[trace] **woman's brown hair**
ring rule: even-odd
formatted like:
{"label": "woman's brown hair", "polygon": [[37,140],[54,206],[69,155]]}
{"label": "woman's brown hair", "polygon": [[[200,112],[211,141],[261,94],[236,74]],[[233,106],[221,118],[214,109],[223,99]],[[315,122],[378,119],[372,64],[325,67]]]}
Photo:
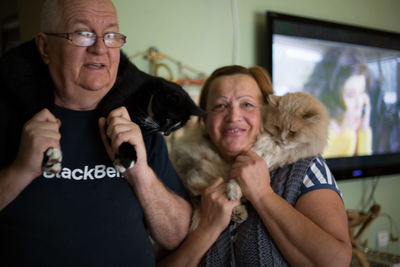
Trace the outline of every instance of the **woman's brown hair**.
{"label": "woman's brown hair", "polygon": [[254,66],[249,68],[237,65],[228,65],[230,66],[225,66],[217,69],[208,77],[201,91],[199,101],[199,105],[202,109],[206,110],[207,102],[208,95],[210,90],[211,84],[215,79],[222,76],[239,74],[243,74],[248,75],[254,78],[258,85],[263,96],[265,102],[267,101],[267,97],[269,94],[273,94],[273,89],[271,81],[270,76],[267,71],[263,68],[258,66]]}

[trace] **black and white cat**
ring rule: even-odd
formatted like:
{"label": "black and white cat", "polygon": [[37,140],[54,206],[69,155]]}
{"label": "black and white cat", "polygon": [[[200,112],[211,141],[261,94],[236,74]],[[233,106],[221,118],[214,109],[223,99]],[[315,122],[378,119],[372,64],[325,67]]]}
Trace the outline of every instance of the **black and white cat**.
{"label": "black and white cat", "polygon": [[[127,109],[133,122],[139,125],[144,132],[150,133],[159,132],[167,136],[172,132],[184,126],[191,116],[204,116],[205,112],[197,106],[185,90],[177,84],[166,80],[162,78],[152,76],[138,70],[136,66],[130,62],[129,58],[121,52],[121,58],[116,82],[114,86],[99,104],[97,109],[100,116],[105,117],[113,110],[124,105]],[[115,159],[113,163],[116,169],[122,173],[128,168],[133,167],[137,158],[136,152],[133,146],[128,143],[123,143],[120,147]],[[42,169],[47,172],[57,172],[61,171],[62,153],[57,149],[51,148],[46,151],[42,166]]]}
{"label": "black and white cat", "polygon": [[[161,78],[152,77],[126,99],[123,104],[127,109],[133,122],[139,125],[143,131],[150,133],[159,132],[167,137],[172,132],[184,126],[191,116],[205,116],[204,111],[197,106],[183,88],[177,84]],[[117,155],[114,161],[114,165],[118,171],[123,172],[127,169],[134,166],[136,159],[136,152],[133,146],[128,143],[123,143],[120,147]],[[114,108],[106,103],[106,115]],[[102,105],[100,108],[104,108]]]}

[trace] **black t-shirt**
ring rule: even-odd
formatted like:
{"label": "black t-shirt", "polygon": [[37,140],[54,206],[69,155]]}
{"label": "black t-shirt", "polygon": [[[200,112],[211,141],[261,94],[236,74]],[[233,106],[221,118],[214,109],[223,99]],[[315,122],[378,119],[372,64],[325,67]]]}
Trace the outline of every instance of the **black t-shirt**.
{"label": "black t-shirt", "polygon": [[[36,179],[12,202],[0,212],[0,266],[7,260],[7,265],[28,266],[154,266],[154,252],[144,220],[142,209],[131,187],[120,173],[116,171],[107,155],[98,131],[98,120],[95,111],[76,111],[55,107],[53,114],[61,120],[61,147],[63,154],[63,169],[59,175],[45,173]],[[168,158],[167,150],[162,135],[144,135],[149,164],[164,184],[179,195],[186,197],[186,193]]]}

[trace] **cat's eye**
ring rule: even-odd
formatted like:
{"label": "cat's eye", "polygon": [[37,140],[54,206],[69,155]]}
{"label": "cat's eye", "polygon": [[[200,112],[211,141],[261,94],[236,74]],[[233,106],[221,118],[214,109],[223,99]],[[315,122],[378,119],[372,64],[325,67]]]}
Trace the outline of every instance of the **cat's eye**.
{"label": "cat's eye", "polygon": [[292,137],[294,137],[296,134],[296,132],[294,131],[289,131],[289,135]]}

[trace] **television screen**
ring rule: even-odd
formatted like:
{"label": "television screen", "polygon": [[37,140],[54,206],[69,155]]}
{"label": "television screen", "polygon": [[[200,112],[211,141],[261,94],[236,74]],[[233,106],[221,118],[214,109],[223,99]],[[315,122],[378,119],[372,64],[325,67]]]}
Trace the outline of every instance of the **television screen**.
{"label": "television screen", "polygon": [[331,117],[328,142],[323,154],[336,179],[342,179],[400,173],[400,34],[329,22],[272,12],[267,12],[267,69],[271,73],[275,94],[282,95],[288,92],[304,91],[312,94],[320,99],[328,109]]}

